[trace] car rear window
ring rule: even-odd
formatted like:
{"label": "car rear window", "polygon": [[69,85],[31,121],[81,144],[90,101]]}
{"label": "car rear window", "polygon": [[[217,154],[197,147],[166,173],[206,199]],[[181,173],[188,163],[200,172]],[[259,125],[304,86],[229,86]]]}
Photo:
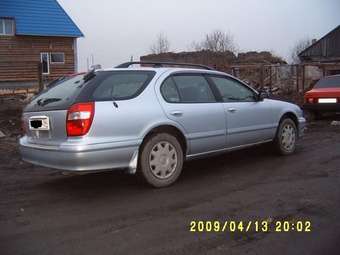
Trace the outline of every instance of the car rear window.
{"label": "car rear window", "polygon": [[317,88],[340,88],[340,75],[338,76],[326,77],[321,79],[316,83],[314,87]]}
{"label": "car rear window", "polygon": [[60,81],[50,86],[49,86],[33,98],[33,99],[26,107],[25,111],[35,111],[60,109],[64,109],[68,107],[74,100],[80,92],[85,83],[84,79],[84,74],[64,78]]}
{"label": "car rear window", "polygon": [[155,72],[151,71],[97,71],[70,77],[61,80],[50,86],[37,95],[26,107],[23,111],[28,112],[37,111],[60,110],[68,109],[69,106],[76,102],[96,101],[119,100],[129,99],[138,96],[144,89],[155,75]]}
{"label": "car rear window", "polygon": [[101,79],[96,82],[98,83],[94,91],[92,96],[95,101],[120,100],[124,100],[133,98],[140,94],[151,80],[155,73],[151,71],[106,71],[102,72],[99,72],[98,75]]}

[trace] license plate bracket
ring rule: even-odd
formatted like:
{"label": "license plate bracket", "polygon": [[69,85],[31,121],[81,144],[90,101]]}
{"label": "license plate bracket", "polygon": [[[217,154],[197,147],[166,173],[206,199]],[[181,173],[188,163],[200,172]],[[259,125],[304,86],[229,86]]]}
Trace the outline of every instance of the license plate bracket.
{"label": "license plate bracket", "polygon": [[47,116],[33,116],[29,118],[29,129],[32,130],[50,130],[50,124],[49,117]]}

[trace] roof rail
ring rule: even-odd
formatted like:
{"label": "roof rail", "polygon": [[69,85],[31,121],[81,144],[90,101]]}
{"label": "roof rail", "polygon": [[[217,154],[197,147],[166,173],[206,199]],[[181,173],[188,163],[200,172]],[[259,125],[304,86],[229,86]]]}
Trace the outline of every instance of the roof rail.
{"label": "roof rail", "polygon": [[205,65],[188,63],[167,62],[162,62],[146,61],[134,61],[130,62],[126,62],[119,65],[114,68],[127,68],[132,65],[136,64],[145,65],[151,65],[156,68],[166,66],[183,66],[192,67],[196,67],[208,70],[215,70],[215,69]]}

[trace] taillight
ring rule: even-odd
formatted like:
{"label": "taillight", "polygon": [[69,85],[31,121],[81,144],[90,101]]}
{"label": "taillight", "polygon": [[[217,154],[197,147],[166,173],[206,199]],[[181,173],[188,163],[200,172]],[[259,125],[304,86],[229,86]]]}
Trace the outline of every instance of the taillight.
{"label": "taillight", "polygon": [[314,103],[314,98],[308,98],[308,103]]}
{"label": "taillight", "polygon": [[91,126],[92,122],[94,116],[95,106],[93,102],[89,102],[85,103],[78,103],[71,106],[68,110],[67,114],[66,125],[67,135],[70,136],[82,136],[86,134],[89,130]]}

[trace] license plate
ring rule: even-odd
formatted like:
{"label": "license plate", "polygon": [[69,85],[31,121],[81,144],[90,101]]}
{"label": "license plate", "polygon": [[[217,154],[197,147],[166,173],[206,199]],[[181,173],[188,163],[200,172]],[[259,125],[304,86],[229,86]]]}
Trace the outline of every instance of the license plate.
{"label": "license plate", "polygon": [[318,101],[318,103],[337,103],[337,99],[335,98],[319,98]]}
{"label": "license plate", "polygon": [[29,129],[32,130],[49,130],[50,128],[50,126],[49,117],[45,116],[34,116],[29,118]]}

